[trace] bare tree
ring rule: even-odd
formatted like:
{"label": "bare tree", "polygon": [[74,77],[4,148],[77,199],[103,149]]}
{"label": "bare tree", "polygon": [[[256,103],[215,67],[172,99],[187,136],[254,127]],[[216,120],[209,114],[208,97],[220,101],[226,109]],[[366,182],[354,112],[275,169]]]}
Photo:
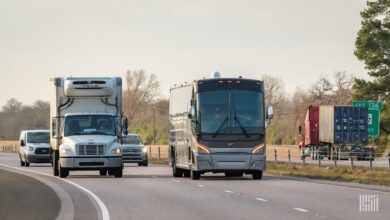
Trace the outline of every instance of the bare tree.
{"label": "bare tree", "polygon": [[139,113],[154,101],[158,97],[160,86],[159,82],[155,74],[148,75],[144,70],[138,70],[134,71],[128,70],[126,73],[126,90],[124,94],[124,102],[125,114],[128,118],[130,123],[136,121],[136,115]]}
{"label": "bare tree", "polygon": [[339,105],[345,105],[350,103],[352,97],[351,95],[352,89],[353,79],[352,75],[344,71],[338,71],[334,73],[334,78],[336,87],[334,92],[333,97],[334,104]]}
{"label": "bare tree", "polygon": [[319,80],[317,81],[316,82],[309,91],[310,95],[311,95],[313,104],[329,104],[331,96],[334,86],[325,76],[321,75]]}
{"label": "bare tree", "polygon": [[275,109],[277,109],[284,98],[284,86],[282,80],[279,78],[274,77],[270,75],[263,75],[261,79],[265,82],[264,83],[265,102],[267,106],[273,105]]}

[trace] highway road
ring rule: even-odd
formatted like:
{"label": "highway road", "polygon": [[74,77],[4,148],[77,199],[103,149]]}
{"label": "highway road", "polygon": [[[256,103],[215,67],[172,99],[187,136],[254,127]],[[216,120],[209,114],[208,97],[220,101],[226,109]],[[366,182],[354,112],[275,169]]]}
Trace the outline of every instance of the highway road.
{"label": "highway road", "polygon": [[[226,178],[222,175],[208,174],[204,176],[198,181],[193,181],[188,178],[172,178],[170,167],[162,165],[152,165],[148,167],[139,167],[132,165],[126,165],[123,178],[99,177],[97,171],[87,171],[71,172],[69,177],[65,181],[51,176],[51,168],[49,164],[32,164],[31,167],[21,168],[16,154],[0,153],[0,169],[18,173],[37,180],[53,189],[61,203],[61,208],[58,212],[59,219],[203,219],[382,219],[388,219],[390,212],[390,188],[350,183],[345,183],[285,177],[264,174],[263,180],[252,180],[250,175],[238,178]],[[359,201],[360,195],[372,195],[378,198],[378,211],[368,212],[362,212],[358,207],[363,204]],[[9,212],[18,211],[11,206]],[[50,194],[41,194],[45,198]],[[7,181],[1,176],[0,181]],[[1,195],[1,199],[6,198]]]}

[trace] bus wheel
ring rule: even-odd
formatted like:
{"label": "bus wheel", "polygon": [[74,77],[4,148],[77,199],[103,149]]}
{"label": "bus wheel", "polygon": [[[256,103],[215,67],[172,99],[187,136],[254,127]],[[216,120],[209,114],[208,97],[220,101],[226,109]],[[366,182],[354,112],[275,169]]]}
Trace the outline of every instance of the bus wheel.
{"label": "bus wheel", "polygon": [[262,176],[263,172],[261,171],[255,171],[252,173],[252,177],[255,181],[256,180],[262,179]]}
{"label": "bus wheel", "polygon": [[173,159],[172,164],[172,172],[174,177],[182,177],[183,175],[183,171],[179,168],[176,167],[176,164],[175,159]]}
{"label": "bus wheel", "polygon": [[190,176],[191,174],[191,179],[194,180],[199,180],[201,175],[199,171],[192,170],[192,169],[191,167]]}

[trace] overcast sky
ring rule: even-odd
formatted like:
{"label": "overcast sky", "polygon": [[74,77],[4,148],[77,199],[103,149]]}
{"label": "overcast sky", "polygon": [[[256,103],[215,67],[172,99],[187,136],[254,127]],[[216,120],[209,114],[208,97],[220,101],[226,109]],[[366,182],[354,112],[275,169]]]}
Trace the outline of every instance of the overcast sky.
{"label": "overcast sky", "polygon": [[64,1],[44,0],[0,0],[0,107],[12,96],[26,104],[30,104],[39,99],[49,101],[49,79],[58,76],[123,76],[127,69],[143,69],[150,73],[155,73],[160,80],[163,94],[168,95],[170,85],[209,76],[212,71],[219,71],[224,76],[232,77],[241,75],[250,78],[260,78],[264,73],[279,77],[283,80],[287,92],[293,92],[298,86],[306,88],[322,74],[331,75],[336,71],[346,71],[360,77],[367,77],[362,63],[353,55],[355,38],[361,22],[360,13],[366,6],[365,0],[191,0],[141,0],[137,1],[123,0],[68,0]]}

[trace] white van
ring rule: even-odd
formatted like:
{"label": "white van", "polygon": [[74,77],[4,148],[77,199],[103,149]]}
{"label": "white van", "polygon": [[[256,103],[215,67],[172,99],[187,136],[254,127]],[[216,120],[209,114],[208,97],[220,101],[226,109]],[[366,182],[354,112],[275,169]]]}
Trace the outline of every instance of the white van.
{"label": "white van", "polygon": [[25,130],[21,132],[19,142],[20,147],[19,148],[20,165],[28,167],[32,163],[50,163],[50,130]]}

